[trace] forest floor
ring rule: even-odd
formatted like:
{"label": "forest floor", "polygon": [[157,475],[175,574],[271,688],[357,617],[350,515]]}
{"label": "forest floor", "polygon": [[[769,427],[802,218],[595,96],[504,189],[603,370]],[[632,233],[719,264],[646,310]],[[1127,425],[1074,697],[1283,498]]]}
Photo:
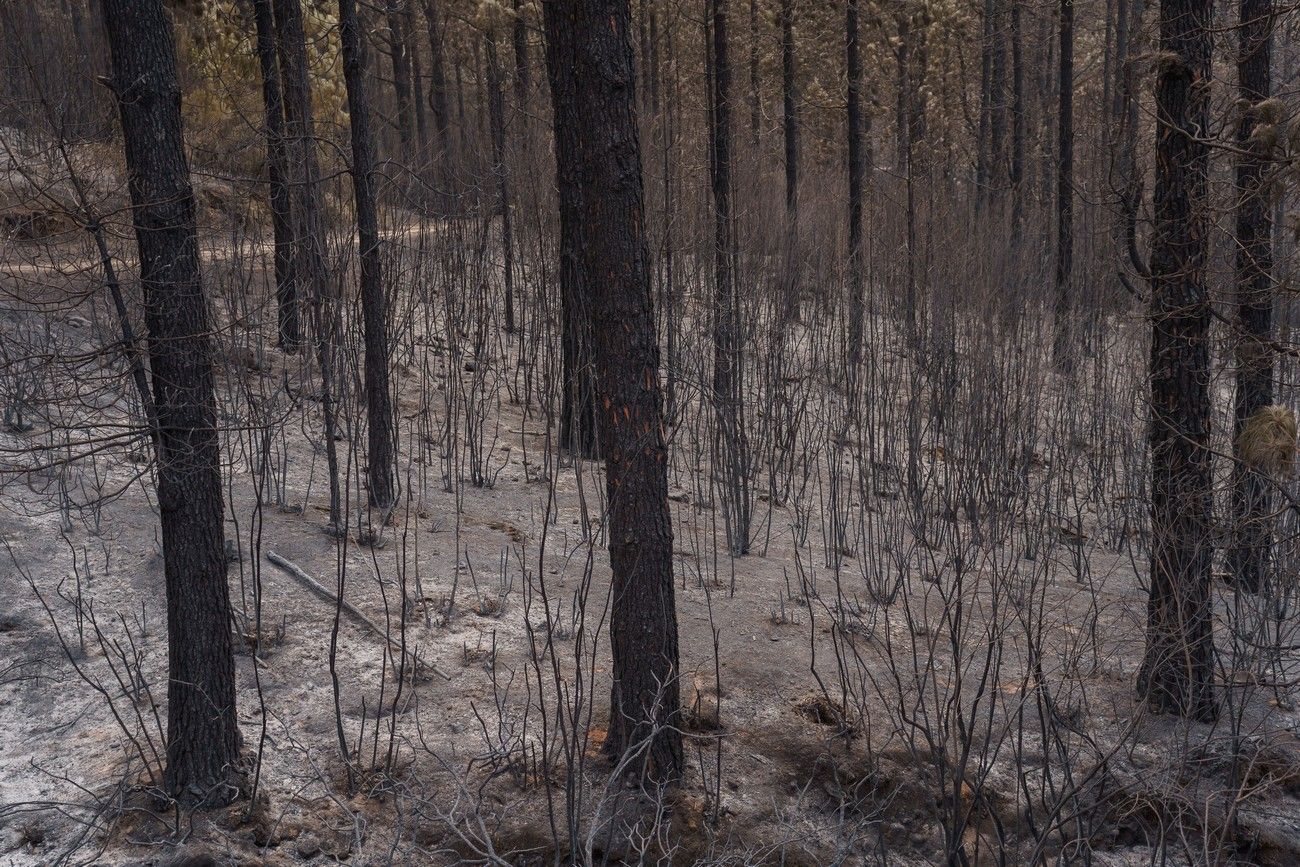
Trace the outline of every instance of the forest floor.
{"label": "forest floor", "polygon": [[[1300,716],[1262,692],[1243,704],[1234,724],[1190,724],[1143,714],[1131,693],[1143,646],[1146,597],[1129,555],[1090,546],[1086,584],[1061,560],[1046,567],[1037,627],[1050,647],[1049,685],[1036,683],[999,582],[1029,567],[1020,551],[982,553],[959,586],[913,579],[886,605],[865,592],[866,565],[851,553],[829,567],[817,530],[802,541],[794,508],[759,499],[763,543],[745,557],[729,558],[706,478],[672,475],[683,701],[688,714],[687,780],[664,800],[624,793],[598,756],[608,698],[607,559],[599,543],[600,466],[555,458],[554,429],[497,392],[486,415],[493,483],[442,485],[437,445],[402,452],[407,499],[382,529],[353,507],[348,538],[327,535],[323,457],[292,419],[272,448],[280,492],[258,496],[249,437],[226,434],[231,595],[239,614],[238,709],[247,754],[260,756],[255,799],[204,815],[161,813],[146,791],[161,739],[167,646],[157,516],[143,456],[114,445],[92,462],[50,464],[45,429],[1,432],[0,603],[0,865],[230,863],[548,863],[558,841],[574,839],[595,863],[935,864],[960,840],[971,863],[1028,863],[1070,838],[1099,865],[1146,865],[1161,842],[1169,863],[1196,863],[1221,844],[1243,863],[1296,864],[1300,854]],[[46,327],[62,346],[99,353],[96,319],[75,305],[52,310],[0,309],[0,336]],[[248,380],[311,396],[299,361],[268,348],[224,368],[223,391]],[[268,558],[273,553],[295,565],[415,651],[421,670],[403,683],[392,675],[393,652],[357,619],[336,607]],[[404,419],[422,412],[413,373],[399,364],[396,386]],[[90,406],[121,418],[131,404],[120,376]],[[438,388],[482,379],[474,364],[456,364]],[[1245,764],[1227,761],[1223,742],[1255,744]],[[354,477],[359,436],[338,443]],[[340,731],[353,758],[349,771],[340,760]],[[260,600],[261,635],[249,618]]]}

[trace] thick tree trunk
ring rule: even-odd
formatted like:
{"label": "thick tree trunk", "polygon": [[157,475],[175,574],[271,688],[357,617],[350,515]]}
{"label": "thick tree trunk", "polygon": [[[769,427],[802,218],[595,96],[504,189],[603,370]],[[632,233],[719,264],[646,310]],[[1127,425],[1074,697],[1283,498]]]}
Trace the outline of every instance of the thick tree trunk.
{"label": "thick tree trunk", "polygon": [[[562,386],[560,432],[560,446],[573,455],[590,458],[599,457],[600,449],[597,439],[595,386],[591,355],[590,315],[586,307],[588,297],[579,257],[586,243],[583,215],[581,176],[584,156],[577,123],[559,120],[581,116],[578,85],[570,59],[575,49],[565,41],[571,31],[567,27],[554,32],[547,23],[547,66],[556,117],[554,127],[560,219],[560,275],[562,331],[561,342]],[[543,8],[550,14],[550,3]]]}
{"label": "thick tree trunk", "polygon": [[1211,505],[1209,302],[1205,282],[1208,230],[1208,147],[1203,135],[1209,120],[1212,0],[1163,0],[1160,9],[1160,63],[1156,94],[1156,160],[1150,280],[1152,340],[1151,353],[1151,526],[1150,585],[1146,651],[1138,682],[1139,692],[1154,709],[1206,720],[1214,717],[1211,583]]}
{"label": "thick tree trunk", "polygon": [[[555,100],[555,124],[572,126],[582,158],[578,180],[582,187],[580,216],[587,228],[577,264],[583,273],[595,338],[594,353],[602,411],[600,421],[606,452],[609,547],[612,573],[611,640],[613,671],[610,724],[604,749],[616,761],[648,747],[629,771],[660,784],[677,780],[683,771],[677,633],[672,566],[672,529],[667,497],[667,464],[658,369],[659,361],[646,241],[628,0],[575,0],[544,5],[549,59],[572,72],[576,86],[575,101]],[[557,176],[562,187],[574,179],[561,171],[557,160]]]}
{"label": "thick tree trunk", "polygon": [[180,97],[171,27],[159,0],[104,0],[103,9],[112,61],[112,83],[118,99],[138,249],[158,437],[157,492],[161,520],[167,612],[168,655],[167,766],[163,777],[169,793],[188,804],[224,803],[235,797],[239,747],[222,495],[210,324],[201,282],[195,223],[195,204],[183,142]]}
{"label": "thick tree trunk", "polygon": [[352,155],[352,173],[359,244],[359,275],[364,347],[364,381],[367,409],[367,476],[369,503],[384,514],[395,504],[394,425],[389,375],[388,302],[383,282],[381,251],[373,177],[375,169],[374,139],[365,73],[365,45],[354,0],[339,0],[339,19],[344,75],[348,100]]}
{"label": "thick tree trunk", "polygon": [[252,0],[256,32],[256,46],[262,78],[266,129],[267,175],[274,244],[274,273],[276,284],[278,332],[278,345],[287,352],[296,352],[301,343],[300,314],[294,265],[291,197],[287,183],[288,173],[285,133],[284,109],[276,51],[274,19],[270,0]]}
{"label": "thick tree trunk", "polygon": [[[1273,336],[1272,224],[1267,179],[1271,155],[1268,136],[1256,136],[1256,130],[1272,121],[1260,115],[1260,105],[1271,98],[1271,46],[1274,21],[1273,0],[1240,0],[1238,76],[1239,102],[1242,108],[1237,134],[1236,276],[1238,333],[1235,411],[1235,433],[1239,434],[1247,420],[1273,402],[1273,351],[1269,345]],[[1270,516],[1273,498],[1261,468],[1253,468],[1237,447],[1233,469],[1233,543],[1228,553],[1229,571],[1239,588],[1257,593],[1265,577],[1271,543]]]}

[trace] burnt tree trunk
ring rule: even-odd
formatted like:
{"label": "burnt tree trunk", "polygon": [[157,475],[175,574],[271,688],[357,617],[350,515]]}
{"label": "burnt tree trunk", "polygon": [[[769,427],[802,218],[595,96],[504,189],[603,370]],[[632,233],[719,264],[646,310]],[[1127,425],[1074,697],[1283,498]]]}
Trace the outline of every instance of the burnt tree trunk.
{"label": "burnt tree trunk", "polygon": [[743,418],[742,380],[743,376],[743,339],[739,298],[734,284],[731,201],[731,82],[727,29],[727,0],[710,0],[710,14],[706,20],[712,31],[708,47],[711,76],[710,170],[714,210],[714,237],[715,291],[713,399],[717,423],[716,471],[719,475],[728,543],[734,556],[748,553],[752,505],[749,477],[749,454]]}
{"label": "burnt tree trunk", "polygon": [[528,50],[527,22],[522,0],[513,0],[513,17],[511,37],[514,57],[514,77],[513,81],[517,108],[521,113],[525,110],[530,86],[530,76]]}
{"label": "burnt tree trunk", "polygon": [[[588,228],[578,254],[592,322],[609,506],[608,531],[612,575],[611,640],[613,679],[607,753],[615,762],[649,746],[629,771],[659,783],[677,781],[683,770],[676,614],[672,573],[672,528],[667,496],[667,459],[659,380],[659,361],[646,241],[640,153],[635,112],[635,86],[628,0],[574,0],[544,5],[549,56],[572,72],[577,85],[574,102],[555,101],[555,125],[571,124],[583,158],[578,179],[582,186],[580,217]],[[562,186],[574,179],[563,174],[556,173]]]}
{"label": "burnt tree trunk", "polygon": [[1053,358],[1059,368],[1068,369],[1070,365],[1069,316],[1072,303],[1071,279],[1073,267],[1073,97],[1074,78],[1073,65],[1074,46],[1073,0],[1060,0],[1059,25],[1057,144],[1056,191],[1057,229],[1055,271],[1055,316]]}
{"label": "burnt tree trunk", "polygon": [[257,52],[262,78],[265,121],[267,176],[274,243],[274,274],[276,285],[278,345],[288,353],[296,352],[301,343],[300,313],[294,265],[291,197],[287,182],[288,176],[283,98],[277,61],[274,19],[270,0],[253,0]]}
{"label": "burnt tree trunk", "polygon": [[1024,59],[1022,15],[1022,0],[1010,0],[1011,98],[1011,137],[1009,171],[1009,182],[1011,194],[1011,220],[1013,241],[1019,241],[1024,209],[1024,176],[1026,133]]}
{"label": "burnt tree trunk", "polygon": [[797,271],[798,249],[799,120],[797,106],[793,0],[781,0],[780,12],[781,28],[782,90],[785,184],[785,235],[784,290],[782,317],[783,325],[798,319],[800,314],[800,281]]}
{"label": "burnt tree trunk", "polygon": [[1156,158],[1150,278],[1151,353],[1150,357],[1151,547],[1146,648],[1137,689],[1153,709],[1206,720],[1214,717],[1211,577],[1212,495],[1211,491],[1209,305],[1206,288],[1208,147],[1203,135],[1209,120],[1212,0],[1163,0],[1160,7],[1160,63],[1156,93]]}
{"label": "burnt tree trunk", "polygon": [[901,8],[894,12],[897,26],[895,131],[896,136],[895,155],[895,167],[900,172],[904,172],[908,169],[909,153],[910,106],[909,93],[911,58],[911,20],[906,8]]}
{"label": "burnt tree trunk", "polygon": [[[1242,108],[1237,134],[1236,278],[1238,334],[1235,409],[1235,433],[1239,435],[1246,421],[1273,402],[1273,352],[1270,345],[1273,334],[1272,226],[1267,179],[1270,157],[1269,136],[1255,135],[1260,126],[1272,122],[1261,114],[1261,105],[1271,98],[1271,45],[1274,20],[1273,0],[1240,0],[1238,76],[1239,102]],[[1234,450],[1232,509],[1235,535],[1228,553],[1229,572],[1239,588],[1256,593],[1263,583],[1271,544],[1272,499],[1266,479],[1259,473],[1263,468],[1252,467],[1239,447]]]}
{"label": "burnt tree trunk", "polygon": [[750,118],[750,137],[752,147],[757,148],[760,142],[761,122],[761,96],[758,47],[759,49],[759,21],[757,0],[749,0],[748,15],[749,42],[748,49],[748,76],[749,80],[748,103]]}
{"label": "burnt tree trunk", "polygon": [[417,156],[416,175],[423,179],[428,166],[429,154],[429,134],[427,101],[424,94],[424,76],[416,32],[416,12],[414,3],[409,0],[403,11],[403,23],[406,52],[410,71],[411,87],[411,96],[416,130]]}
{"label": "burnt tree trunk", "polygon": [[847,124],[847,133],[849,212],[849,360],[852,382],[856,383],[856,373],[861,361],[864,324],[864,315],[863,218],[864,157],[861,96],[863,81],[863,67],[860,48],[859,0],[847,0],[846,11]]}
{"label": "burnt tree trunk", "polygon": [[335,294],[328,282],[319,167],[316,155],[310,79],[300,0],[272,0],[276,29],[281,78],[283,83],[287,134],[293,158],[293,181],[296,192],[293,204],[295,243],[295,271],[311,302],[313,339],[321,376],[321,405],[330,499],[329,518],[331,532],[344,531],[336,438],[334,375],[337,310]]}
{"label": "burnt tree trunk", "polygon": [[435,0],[426,0],[424,7],[427,33],[430,50],[430,67],[429,104],[432,111],[438,150],[436,157],[440,170],[439,174],[449,199],[454,197],[455,162],[454,143],[451,133],[451,111],[449,103],[443,35]]}
{"label": "burnt tree trunk", "polygon": [[171,26],[159,0],[104,0],[103,11],[112,63],[112,85],[118,101],[139,258],[157,433],[157,494],[161,520],[167,614],[168,654],[167,765],[163,778],[169,793],[188,804],[224,803],[235,797],[240,739],[237,720],[218,432],[209,317],[201,283],[193,196],[182,135],[181,104]]}
{"label": "burnt tree trunk", "polygon": [[[597,438],[595,386],[591,355],[590,315],[586,307],[585,273],[579,265],[579,257],[586,243],[583,211],[581,177],[584,156],[577,123],[559,119],[581,117],[582,107],[579,101],[579,85],[570,59],[577,49],[567,41],[574,36],[569,26],[553,29],[548,20],[546,49],[548,74],[555,114],[554,126],[560,220],[560,274],[562,330],[561,343],[562,387],[560,433],[560,446],[574,456],[594,458],[601,454]],[[551,5],[544,6],[550,16]]]}
{"label": "burnt tree trunk", "polygon": [[373,177],[375,170],[374,138],[365,74],[365,45],[354,0],[339,0],[339,21],[344,75],[348,101],[352,156],[351,167],[359,245],[359,275],[364,347],[364,385],[367,409],[367,480],[370,505],[385,513],[395,504],[394,425],[389,377],[388,302],[383,281],[381,251]]}
{"label": "burnt tree trunk", "polygon": [[493,172],[497,187],[497,206],[501,219],[501,237],[503,256],[504,298],[504,325],[506,333],[513,334],[516,329],[514,299],[514,256],[510,201],[509,173],[506,162],[506,128],[502,77],[494,29],[488,29],[483,35],[486,52],[487,75]]}
{"label": "burnt tree trunk", "polygon": [[994,0],[983,0],[982,17],[981,64],[979,118],[976,145],[976,208],[978,213],[987,201],[990,185],[990,164],[991,160],[990,131],[992,109],[992,83],[994,8]]}
{"label": "burnt tree trunk", "polygon": [[411,68],[407,51],[404,15],[400,3],[389,0],[386,11],[390,62],[397,112],[397,124],[403,162],[409,162],[415,143],[415,127],[412,109],[412,97]]}

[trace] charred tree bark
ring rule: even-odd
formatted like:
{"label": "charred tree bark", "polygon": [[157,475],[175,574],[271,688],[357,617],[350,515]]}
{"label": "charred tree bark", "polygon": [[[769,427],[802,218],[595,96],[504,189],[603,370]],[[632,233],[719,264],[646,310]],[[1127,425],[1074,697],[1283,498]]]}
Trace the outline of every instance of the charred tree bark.
{"label": "charred tree bark", "polygon": [[782,317],[783,325],[798,320],[800,315],[800,280],[797,272],[798,260],[798,238],[799,126],[796,85],[793,0],[781,0],[780,13],[781,29],[782,85],[785,185],[785,239],[784,292]]}
{"label": "charred tree bark", "polygon": [[1129,259],[1136,249],[1137,219],[1142,187],[1141,173],[1137,170],[1136,145],[1139,114],[1133,58],[1136,38],[1142,19],[1143,0],[1119,0],[1117,13],[1115,69],[1119,80],[1115,89],[1115,118],[1112,127],[1114,131],[1115,186],[1118,202],[1118,216],[1113,231],[1113,239],[1121,260]]}
{"label": "charred tree bark", "polygon": [[1055,272],[1055,319],[1053,355],[1058,368],[1068,369],[1071,364],[1069,338],[1069,316],[1072,303],[1071,281],[1073,266],[1073,93],[1074,18],[1073,0],[1060,0],[1059,15],[1057,183],[1056,199],[1057,211],[1057,234]]}
{"label": "charred tree bark", "polygon": [[416,129],[417,157],[416,174],[422,178],[425,174],[428,166],[429,152],[429,135],[427,102],[424,93],[424,76],[416,32],[416,11],[413,1],[409,0],[403,10],[403,24],[412,91],[411,95]]}
{"label": "charred tree bark", "polygon": [[730,105],[731,75],[728,49],[726,0],[711,0],[708,19],[711,26],[710,61],[712,88],[710,134],[709,138],[711,180],[714,208],[715,317],[713,335],[714,351],[713,398],[717,423],[718,450],[715,459],[720,482],[728,542],[733,554],[738,556],[749,552],[752,504],[749,476],[749,453],[743,418],[742,380],[743,376],[743,339],[739,301],[734,284],[731,232],[731,118]]}
{"label": "charred tree bark", "polygon": [[429,103],[432,110],[438,148],[437,159],[443,171],[443,183],[450,189],[453,183],[455,162],[454,143],[451,133],[451,110],[449,104],[443,36],[435,0],[426,0],[424,7],[427,33],[430,50],[430,74]]}
{"label": "charred tree bark", "polygon": [[977,213],[987,201],[991,182],[990,177],[991,148],[990,133],[992,106],[992,77],[994,25],[994,0],[983,0],[982,17],[981,69],[979,121],[976,145],[976,203]]}
{"label": "charred tree bark", "polygon": [[[590,314],[587,308],[586,274],[578,264],[586,243],[581,181],[584,158],[579,130],[582,107],[579,101],[579,84],[570,61],[577,49],[568,42],[573,34],[571,26],[553,28],[548,17],[546,25],[547,41],[546,49],[548,74],[552,95],[560,220],[560,274],[562,333],[561,341],[562,389],[559,446],[575,456],[593,458],[601,456],[597,438],[595,382],[591,356]],[[544,7],[548,16],[552,14],[550,3]]]}
{"label": "charred tree bark", "polygon": [[908,170],[910,133],[910,119],[911,109],[909,93],[911,78],[911,21],[906,9],[894,12],[897,24],[898,42],[896,53],[896,89],[895,124],[896,128],[895,165],[899,173]]}
{"label": "charred tree bark", "polygon": [[294,264],[291,198],[287,183],[288,173],[285,134],[284,106],[277,60],[274,18],[270,0],[253,0],[257,52],[262,78],[265,121],[267,175],[274,244],[274,272],[276,288],[278,331],[278,345],[288,353],[296,352],[301,343],[300,313]]}
{"label": "charred tree bark", "polygon": [[522,0],[513,0],[512,45],[514,57],[514,85],[516,104],[521,112],[525,109],[527,103],[530,81],[527,29],[527,22]]}
{"label": "charred tree bark", "polygon": [[1026,133],[1025,91],[1023,50],[1022,0],[1010,0],[1011,85],[1011,141],[1009,171],[1009,182],[1012,198],[1011,209],[1012,236],[1014,241],[1019,242],[1024,210],[1024,176]]}
{"label": "charred tree bark", "polygon": [[389,1],[386,11],[390,62],[397,109],[397,123],[403,161],[408,161],[415,145],[415,126],[412,111],[411,86],[411,68],[407,52],[404,16],[400,3]]}
{"label": "charred tree bark", "polygon": [[1151,530],[1150,581],[1146,650],[1138,681],[1138,693],[1156,710],[1207,720],[1214,718],[1211,578],[1212,496],[1211,492],[1209,306],[1206,288],[1208,164],[1208,147],[1203,135],[1209,120],[1212,0],[1163,0],[1160,9],[1160,63],[1156,94],[1156,160],[1150,278],[1152,342],[1150,361]]}
{"label": "charred tree bark", "polygon": [[[1274,23],[1273,0],[1240,0],[1238,76],[1239,102],[1243,108],[1237,131],[1236,279],[1238,335],[1234,433],[1239,436],[1248,420],[1273,402],[1273,352],[1269,345],[1273,336],[1272,224],[1267,177],[1271,156],[1270,135],[1257,135],[1261,127],[1275,121],[1266,116],[1264,105],[1272,96],[1271,68],[1272,30]],[[1234,450],[1232,509],[1235,534],[1228,555],[1229,572],[1240,589],[1258,593],[1265,577],[1272,537],[1269,517],[1273,499],[1262,467],[1253,467],[1238,443]]]}
{"label": "charred tree bark", "polygon": [[[579,178],[583,191],[580,216],[587,228],[577,265],[584,274],[593,329],[609,505],[609,545],[612,574],[611,640],[613,679],[609,733],[603,749],[615,762],[646,747],[644,757],[628,769],[644,780],[667,784],[680,778],[683,769],[677,633],[672,567],[672,528],[667,496],[667,459],[659,379],[659,362],[646,239],[628,0],[575,0],[544,5],[549,57],[572,72],[577,86],[574,103],[555,101],[556,124],[572,123],[583,158]],[[562,185],[572,179],[558,172],[558,176]]]}
{"label": "charred tree bark", "polygon": [[749,79],[748,104],[750,119],[750,137],[752,147],[757,148],[760,142],[761,122],[761,97],[758,46],[759,46],[759,20],[757,0],[749,0],[748,15],[749,44],[748,49],[748,75]]}
{"label": "charred tree bark", "polygon": [[1004,195],[1007,183],[1006,138],[1008,109],[1006,97],[1007,57],[1005,32],[1003,28],[1004,18],[1003,0],[994,0],[992,5],[990,81],[989,85],[990,103],[989,181],[992,200],[1000,204]]}
{"label": "charred tree bark", "polygon": [[236,706],[220,463],[210,322],[201,284],[194,201],[183,142],[180,93],[170,24],[159,0],[104,0],[103,10],[112,62],[112,85],[118,100],[140,266],[157,432],[157,489],[163,544],[168,636],[167,766],[163,776],[168,792],[186,804],[222,804],[237,796],[239,736]]}
{"label": "charred tree bark", "polygon": [[317,161],[309,72],[300,0],[273,0],[281,78],[284,89],[286,129],[294,164],[293,181],[297,194],[293,203],[295,226],[295,271],[311,302],[313,339],[321,375],[321,404],[330,498],[329,518],[331,532],[344,531],[336,440],[334,374],[337,315],[335,292],[328,285],[319,165]]}
{"label": "charred tree bark", "polygon": [[487,79],[493,163],[493,173],[497,186],[497,207],[501,216],[501,238],[503,255],[504,309],[504,326],[507,333],[512,334],[516,331],[514,300],[514,257],[510,199],[509,173],[506,163],[506,128],[502,77],[494,30],[490,29],[483,36],[486,49]]}
{"label": "charred tree bark", "polygon": [[865,174],[861,96],[863,81],[863,67],[860,49],[859,0],[847,0],[846,18],[847,118],[847,137],[849,201],[849,288],[850,292],[849,329],[849,360],[852,382],[856,383],[856,373],[861,361],[864,324],[864,291],[865,277],[863,263],[863,191]]}
{"label": "charred tree bark", "polygon": [[375,169],[374,136],[365,76],[365,45],[354,0],[339,0],[339,21],[344,75],[348,101],[352,156],[351,167],[359,245],[359,275],[364,347],[364,382],[367,410],[367,480],[370,505],[385,513],[395,504],[395,448],[392,400],[389,380],[388,301],[384,286],[376,199],[373,180]]}

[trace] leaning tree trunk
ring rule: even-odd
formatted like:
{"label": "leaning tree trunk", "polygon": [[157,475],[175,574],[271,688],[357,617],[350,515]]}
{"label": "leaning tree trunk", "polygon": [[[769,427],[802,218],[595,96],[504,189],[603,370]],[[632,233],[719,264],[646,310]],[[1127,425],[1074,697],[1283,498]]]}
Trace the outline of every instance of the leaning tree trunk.
{"label": "leaning tree trunk", "polygon": [[112,62],[112,86],[118,99],[139,257],[157,432],[157,494],[161,520],[168,630],[168,710],[166,788],[175,797],[189,804],[226,802],[235,796],[239,745],[223,519],[223,504],[210,322],[201,284],[195,221],[195,204],[183,142],[180,93],[170,24],[159,0],[104,0],[103,10]]}
{"label": "leaning tree trunk", "polygon": [[[592,320],[609,506],[608,531],[612,573],[611,640],[613,680],[607,752],[615,761],[645,752],[634,766],[642,778],[658,782],[676,781],[683,771],[677,633],[672,567],[672,530],[667,495],[667,459],[658,368],[659,362],[646,239],[628,0],[575,0],[544,5],[549,59],[572,72],[576,86],[572,101],[555,96],[555,125],[572,127],[572,136],[559,136],[562,147],[576,139],[582,158],[578,182],[583,186],[579,216],[587,227],[578,255]],[[576,179],[562,172],[556,160],[560,187]]]}
{"label": "leaning tree trunk", "polygon": [[364,347],[364,384],[367,406],[367,477],[369,504],[383,512],[390,510],[395,501],[394,430],[392,402],[389,379],[388,302],[383,282],[381,252],[373,178],[375,170],[374,138],[365,75],[365,46],[354,0],[339,0],[339,19],[344,75],[348,101],[352,154],[352,173],[359,244],[359,275]]}
{"label": "leaning tree trunk", "polygon": [[276,52],[274,21],[271,0],[253,0],[256,35],[256,46],[263,83],[264,112],[266,121],[267,174],[274,244],[274,273],[276,284],[278,331],[278,345],[287,352],[296,352],[301,342],[300,314],[294,265],[291,199],[289,190],[283,102]]}
{"label": "leaning tree trunk", "polygon": [[[1235,415],[1235,432],[1238,436],[1251,418],[1273,402],[1273,352],[1271,347],[1273,318],[1272,227],[1267,181],[1270,156],[1269,135],[1256,135],[1260,127],[1276,120],[1266,116],[1265,102],[1271,98],[1271,35],[1274,21],[1272,0],[1240,0],[1238,77],[1239,101],[1243,108],[1237,131],[1238,155],[1237,167],[1236,270],[1238,334]],[[1257,593],[1263,581],[1271,543],[1270,514],[1273,500],[1262,467],[1253,466],[1238,440],[1234,453],[1232,506],[1235,535],[1228,556],[1229,571],[1239,588]]]}
{"label": "leaning tree trunk", "polygon": [[1156,158],[1150,279],[1152,342],[1150,359],[1151,535],[1147,644],[1138,682],[1139,692],[1155,710],[1204,719],[1214,718],[1211,584],[1211,505],[1209,302],[1205,282],[1208,230],[1208,147],[1203,134],[1209,123],[1212,0],[1163,0],[1160,9],[1160,62],[1156,94]]}

